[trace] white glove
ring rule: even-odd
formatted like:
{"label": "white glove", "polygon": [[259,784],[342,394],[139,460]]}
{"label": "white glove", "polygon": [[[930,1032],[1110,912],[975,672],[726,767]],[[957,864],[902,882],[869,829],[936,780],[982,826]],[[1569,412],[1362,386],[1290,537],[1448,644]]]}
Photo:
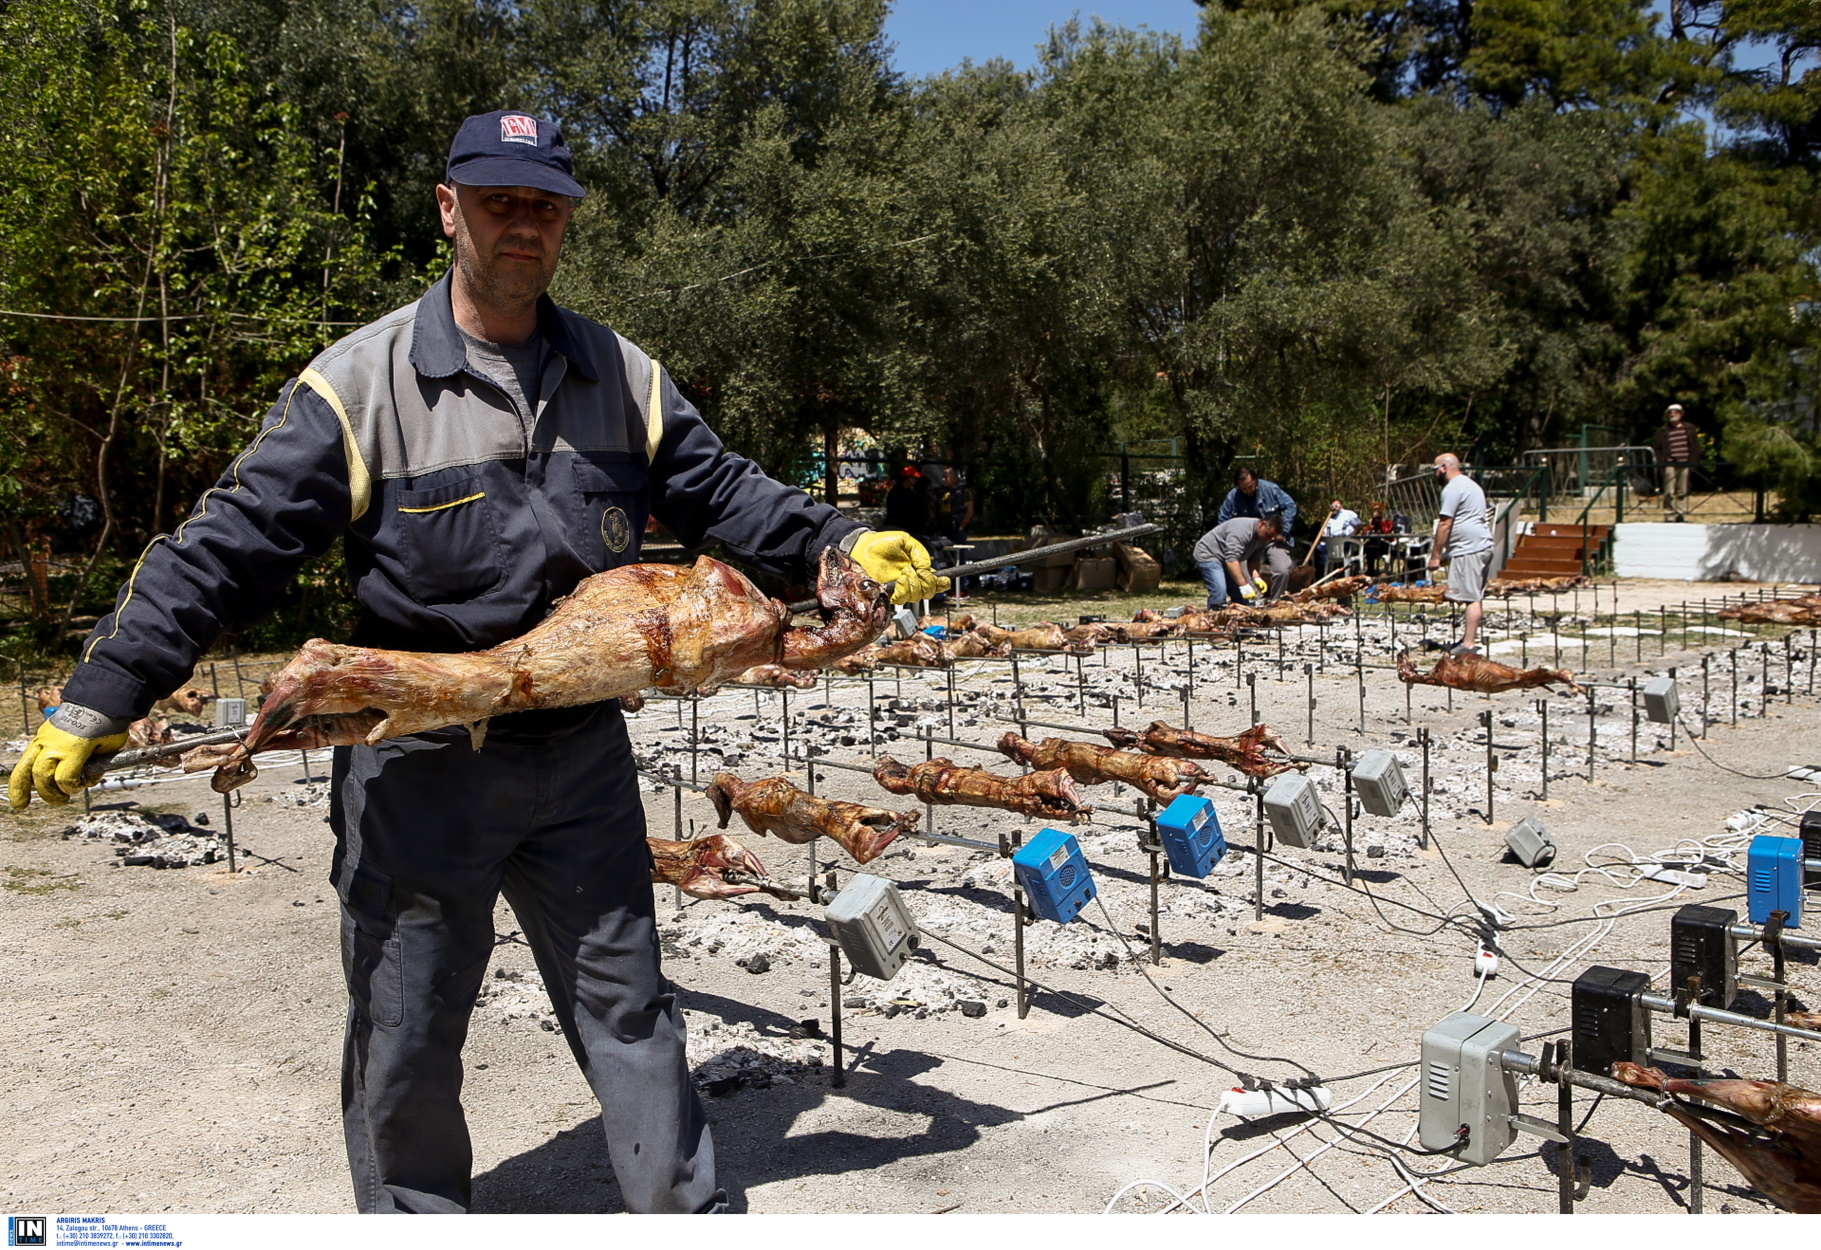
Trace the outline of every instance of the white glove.
{"label": "white glove", "polygon": [[1250,602],[1258,597],[1259,591],[1253,582],[1246,582],[1239,586],[1238,591],[1240,598],[1245,601]]}

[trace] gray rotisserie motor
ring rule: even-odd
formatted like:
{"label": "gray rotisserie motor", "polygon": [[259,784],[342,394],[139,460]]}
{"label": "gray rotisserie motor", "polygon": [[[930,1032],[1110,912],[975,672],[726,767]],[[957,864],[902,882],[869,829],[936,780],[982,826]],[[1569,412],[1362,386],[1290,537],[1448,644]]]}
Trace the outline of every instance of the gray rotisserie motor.
{"label": "gray rotisserie motor", "polygon": [[834,941],[853,966],[862,973],[881,980],[891,980],[920,942],[918,930],[892,881],[868,874],[853,876],[826,908],[825,917]]}
{"label": "gray rotisserie motor", "polygon": [[1545,866],[1552,861],[1556,853],[1556,847],[1552,837],[1544,827],[1532,817],[1526,817],[1514,824],[1506,834],[1506,841],[1514,856],[1527,867],[1534,868]]}
{"label": "gray rotisserie motor", "polygon": [[1286,773],[1275,779],[1263,794],[1263,807],[1278,841],[1286,846],[1299,849],[1309,849],[1325,825],[1325,819],[1316,785],[1302,773]]}
{"label": "gray rotisserie motor", "polygon": [[1352,767],[1351,774],[1354,786],[1364,809],[1373,815],[1388,817],[1397,815],[1410,793],[1398,762],[1393,752],[1382,749],[1373,749],[1362,753]]}

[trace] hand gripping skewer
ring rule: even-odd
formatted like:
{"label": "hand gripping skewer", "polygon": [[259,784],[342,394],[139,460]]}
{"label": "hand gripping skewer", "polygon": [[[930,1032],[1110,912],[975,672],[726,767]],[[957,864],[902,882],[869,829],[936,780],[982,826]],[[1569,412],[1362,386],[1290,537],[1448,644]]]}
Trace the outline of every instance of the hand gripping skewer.
{"label": "hand gripping skewer", "polygon": [[[947,568],[932,569],[935,574],[952,579],[971,576],[1046,556],[1087,549],[1123,542],[1157,532],[1161,527],[1153,522],[1095,534]],[[820,606],[817,600],[809,599],[788,604],[788,608],[794,614],[815,612]]]}

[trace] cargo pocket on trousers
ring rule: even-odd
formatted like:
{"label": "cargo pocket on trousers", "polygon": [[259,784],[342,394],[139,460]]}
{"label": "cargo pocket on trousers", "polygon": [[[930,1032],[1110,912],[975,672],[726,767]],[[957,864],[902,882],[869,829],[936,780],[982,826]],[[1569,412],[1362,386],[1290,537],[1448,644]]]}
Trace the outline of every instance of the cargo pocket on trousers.
{"label": "cargo pocket on trousers", "polygon": [[344,971],[351,995],[359,1011],[375,1025],[392,1028],[402,1024],[404,1014],[401,946],[391,878],[362,863],[344,878],[342,925]]}

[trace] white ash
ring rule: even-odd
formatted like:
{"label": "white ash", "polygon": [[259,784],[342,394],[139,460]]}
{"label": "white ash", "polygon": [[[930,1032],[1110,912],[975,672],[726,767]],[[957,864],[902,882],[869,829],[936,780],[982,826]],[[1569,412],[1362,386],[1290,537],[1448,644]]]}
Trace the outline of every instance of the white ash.
{"label": "white ash", "polygon": [[755,1089],[803,1084],[819,1075],[828,1056],[827,1043],[819,1039],[783,1037],[763,1033],[749,1021],[725,1021],[707,1013],[685,1010],[687,1056],[693,1080],[704,1092],[714,1095],[729,1093],[736,1087]]}
{"label": "white ash", "polygon": [[165,869],[207,865],[226,860],[226,843],[209,831],[192,826],[183,816],[169,814],[110,811],[89,813],[65,832],[65,838],[104,839],[115,844],[114,853],[125,866]]}
{"label": "white ash", "polygon": [[301,783],[271,795],[264,796],[263,801],[279,805],[300,808],[327,807],[330,796],[330,785],[327,780]]}
{"label": "white ash", "polygon": [[496,966],[483,983],[476,1001],[476,1012],[481,1018],[493,1020],[502,1025],[515,1021],[527,1021],[549,1031],[557,1028],[546,990],[539,974],[535,971],[521,972]]}

